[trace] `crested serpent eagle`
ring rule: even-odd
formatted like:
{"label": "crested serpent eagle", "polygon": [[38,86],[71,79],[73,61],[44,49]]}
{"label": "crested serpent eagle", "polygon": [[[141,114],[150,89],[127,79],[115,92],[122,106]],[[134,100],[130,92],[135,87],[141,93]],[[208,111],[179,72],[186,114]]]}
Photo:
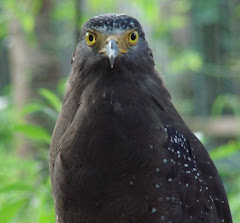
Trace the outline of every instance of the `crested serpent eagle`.
{"label": "crested serpent eagle", "polygon": [[147,43],[143,29],[137,20],[129,16],[118,14],[107,14],[91,18],[82,27],[79,41],[72,59],[72,69],[68,82],[63,104],[53,134],[50,152],[50,173],[56,211],[56,222],[61,223],[197,223],[203,222],[207,223],[232,222],[228,201],[221,179],[207,151],[198,139],[188,128],[172,104],[169,93],[155,67],[152,52]]}

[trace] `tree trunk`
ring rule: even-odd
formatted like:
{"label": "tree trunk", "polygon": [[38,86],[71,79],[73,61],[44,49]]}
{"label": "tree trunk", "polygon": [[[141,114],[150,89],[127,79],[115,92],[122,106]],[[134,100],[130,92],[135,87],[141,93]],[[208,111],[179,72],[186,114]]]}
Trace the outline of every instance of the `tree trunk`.
{"label": "tree trunk", "polygon": [[[54,90],[57,82],[58,82],[62,75],[56,52],[56,33],[54,33],[50,18],[50,12],[53,6],[52,2],[47,0],[42,0],[42,6],[36,17],[35,24],[35,33],[36,39],[34,43],[28,41],[26,33],[24,33],[23,28],[16,18],[12,19],[9,24],[9,31],[11,43],[9,50],[10,68],[12,85],[14,104],[14,106],[17,111],[21,111],[28,103],[37,98],[37,93],[39,88],[46,88]],[[20,158],[28,158],[34,156],[34,145],[22,135],[16,135],[15,143],[15,147]],[[24,121],[28,123],[44,123],[43,121],[36,117],[27,116]]]}

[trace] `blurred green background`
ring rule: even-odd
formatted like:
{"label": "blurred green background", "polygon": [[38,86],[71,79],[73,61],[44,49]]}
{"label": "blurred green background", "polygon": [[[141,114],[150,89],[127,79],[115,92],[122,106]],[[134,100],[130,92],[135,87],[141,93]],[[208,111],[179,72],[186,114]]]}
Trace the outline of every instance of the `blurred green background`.
{"label": "blurred green background", "polygon": [[0,0],[0,7],[0,223],[54,223],[54,208],[48,171],[48,154],[51,135],[61,104],[64,92],[66,80],[71,67],[70,63],[71,55],[76,45],[81,26],[89,17],[110,12],[125,13],[138,19],[143,26],[148,41],[153,51],[156,64],[173,98],[173,102],[190,127],[196,134],[207,148],[219,171],[227,191],[234,222],[240,222],[240,110],[240,0],[206,0],[202,1],[190,0],[108,0],[102,1],[90,0]]}

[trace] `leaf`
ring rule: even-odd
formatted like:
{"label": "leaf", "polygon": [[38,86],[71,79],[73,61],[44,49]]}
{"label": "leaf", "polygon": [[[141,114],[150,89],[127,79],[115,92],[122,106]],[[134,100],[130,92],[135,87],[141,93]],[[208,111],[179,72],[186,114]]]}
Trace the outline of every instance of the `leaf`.
{"label": "leaf", "polygon": [[183,52],[178,56],[174,58],[171,63],[170,70],[171,73],[179,73],[179,71],[183,71],[189,69],[187,70],[198,71],[202,66],[203,62],[201,57],[198,52],[191,50],[187,50]]}
{"label": "leaf", "polygon": [[59,82],[58,83],[57,88],[58,94],[59,92],[62,96],[64,94],[66,87],[67,78],[61,78]]}
{"label": "leaf", "polygon": [[21,113],[22,113],[23,117],[24,116],[28,114],[34,113],[35,112],[40,111],[42,110],[42,106],[40,104],[32,103],[33,104],[29,104],[24,107]]}
{"label": "leaf", "polygon": [[54,19],[58,21],[62,21],[66,22],[67,21],[71,21],[71,23],[74,19],[74,15],[73,10],[75,10],[75,8],[74,1],[59,1],[55,6],[53,9],[52,15]]}
{"label": "leaf", "polygon": [[34,191],[34,187],[28,184],[19,182],[15,182],[13,183],[4,185],[0,187],[0,193],[7,193],[15,191],[25,191],[27,192]]}
{"label": "leaf", "polygon": [[34,140],[36,140],[50,144],[51,137],[49,133],[43,128],[39,126],[26,124],[17,124],[14,126],[14,130],[22,133],[28,137]]}
{"label": "leaf", "polygon": [[240,150],[240,141],[232,141],[234,142],[230,142],[215,149],[210,152],[210,154],[211,158],[217,160],[215,159],[220,159],[228,157],[232,155],[238,151]]}
{"label": "leaf", "polygon": [[6,222],[8,222],[15,217],[18,212],[23,208],[28,201],[28,198],[23,198],[18,200],[12,201],[6,205],[4,207],[0,208],[0,222],[8,223]]}
{"label": "leaf", "polygon": [[30,13],[25,13],[24,16],[22,14],[21,18],[23,27],[25,31],[29,33],[33,32],[34,26],[34,20],[33,15],[28,14]]}
{"label": "leaf", "polygon": [[237,96],[233,94],[220,94],[215,100],[212,107],[211,112],[213,116],[220,116],[225,108],[231,109],[234,114],[239,115],[240,115],[240,105],[239,107],[240,98]]}
{"label": "leaf", "polygon": [[62,102],[61,104],[61,101],[59,99],[54,93],[47,89],[43,89],[43,88],[39,90],[39,94],[44,97],[53,108],[58,112],[60,112]]}

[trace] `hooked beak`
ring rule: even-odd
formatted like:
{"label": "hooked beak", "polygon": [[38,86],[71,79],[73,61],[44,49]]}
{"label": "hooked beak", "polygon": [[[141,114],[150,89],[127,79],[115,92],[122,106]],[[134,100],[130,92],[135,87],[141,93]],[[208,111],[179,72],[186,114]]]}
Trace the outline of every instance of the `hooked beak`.
{"label": "hooked beak", "polygon": [[119,53],[119,49],[117,44],[115,40],[114,39],[110,39],[107,44],[106,50],[106,54],[108,55],[110,61],[110,65],[112,69],[114,65],[114,61],[116,57],[117,57]]}

